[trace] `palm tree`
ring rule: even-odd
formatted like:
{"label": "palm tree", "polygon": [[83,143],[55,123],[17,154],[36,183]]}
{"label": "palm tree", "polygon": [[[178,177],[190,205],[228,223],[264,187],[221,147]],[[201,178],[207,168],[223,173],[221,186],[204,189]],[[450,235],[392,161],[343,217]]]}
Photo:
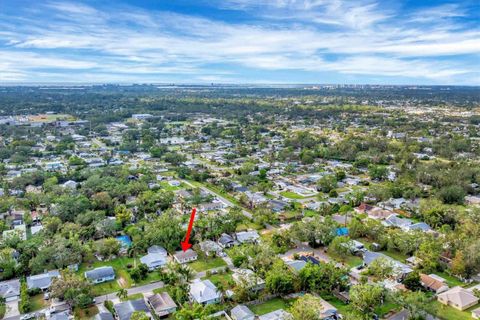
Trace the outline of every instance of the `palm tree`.
{"label": "palm tree", "polygon": [[118,298],[122,299],[126,299],[128,295],[128,291],[124,288],[122,288],[116,293],[118,294],[116,294]]}

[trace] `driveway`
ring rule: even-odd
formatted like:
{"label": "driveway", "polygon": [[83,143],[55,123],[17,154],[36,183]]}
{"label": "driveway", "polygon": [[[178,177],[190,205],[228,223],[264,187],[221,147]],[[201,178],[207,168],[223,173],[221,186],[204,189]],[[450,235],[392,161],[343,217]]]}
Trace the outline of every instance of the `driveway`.
{"label": "driveway", "polygon": [[20,313],[18,309],[18,300],[16,301],[6,302],[6,312],[4,318],[6,318],[15,317],[20,315]]}

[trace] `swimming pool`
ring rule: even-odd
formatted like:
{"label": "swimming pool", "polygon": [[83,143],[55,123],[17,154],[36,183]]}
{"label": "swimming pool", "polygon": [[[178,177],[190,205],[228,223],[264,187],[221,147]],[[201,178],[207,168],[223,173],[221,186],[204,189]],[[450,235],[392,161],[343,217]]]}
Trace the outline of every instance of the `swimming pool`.
{"label": "swimming pool", "polygon": [[117,236],[116,239],[120,242],[122,247],[126,248],[130,247],[132,243],[131,238],[127,235],[120,235],[122,236]]}

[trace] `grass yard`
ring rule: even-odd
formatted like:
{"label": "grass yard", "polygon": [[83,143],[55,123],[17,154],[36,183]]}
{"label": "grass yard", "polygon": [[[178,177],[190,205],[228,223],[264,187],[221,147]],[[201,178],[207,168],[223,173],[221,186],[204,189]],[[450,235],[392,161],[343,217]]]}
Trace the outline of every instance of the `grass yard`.
{"label": "grass yard", "polygon": [[43,293],[41,293],[30,297],[31,307],[31,311],[35,311],[40,310],[48,306],[48,303],[45,299],[44,301],[44,297]]}
{"label": "grass yard", "polygon": [[148,273],[146,278],[135,283],[136,286],[139,286],[151,283],[160,281],[161,279],[161,277],[159,271],[153,271]]}
{"label": "grass yard", "polygon": [[256,230],[260,230],[264,228],[261,225],[251,222],[246,221],[238,225],[237,226],[236,231],[238,232],[242,231],[246,231],[250,229]]}
{"label": "grass yard", "polygon": [[348,255],[347,257],[343,258],[332,252],[328,251],[327,253],[329,257],[330,257],[336,261],[343,263],[349,266],[350,268],[355,267],[361,264],[362,264],[363,260],[360,257],[352,255]]}
{"label": "grass yard", "polygon": [[304,211],[304,216],[307,217],[314,217],[319,215],[319,213],[313,210],[307,209],[305,210]]}
{"label": "grass yard", "polygon": [[449,287],[461,286],[465,286],[465,283],[464,283],[457,278],[445,272],[435,272],[435,274],[445,279]]}
{"label": "grass yard", "polygon": [[76,308],[75,307],[74,314],[75,319],[84,320],[92,319],[99,311],[96,305],[94,305],[84,309]]}
{"label": "grass yard", "polygon": [[386,302],[385,302],[380,306],[375,309],[375,313],[381,317],[381,318],[388,314],[391,311],[398,311],[400,310],[400,306],[394,303],[387,300]]}
{"label": "grass yard", "polygon": [[339,310],[337,311],[341,314],[344,314],[352,310],[350,306],[339,299],[333,296],[330,296],[330,297],[323,298]]}
{"label": "grass yard", "polygon": [[171,186],[168,182],[164,181],[163,181],[159,183],[162,188],[163,189],[169,191],[175,191],[180,190],[184,188],[185,188],[185,184],[183,183],[180,184],[180,186]]}
{"label": "grass yard", "polygon": [[202,278],[203,280],[208,279],[215,285],[217,286],[220,284],[223,289],[230,289],[234,287],[235,283],[233,279],[231,271],[227,273],[220,274],[216,274],[206,277]]}
{"label": "grass yard", "polygon": [[276,310],[281,309],[287,309],[290,305],[290,303],[280,298],[275,298],[270,300],[269,300],[260,304],[256,305],[249,306],[252,312],[253,312],[257,315],[263,315]]}
{"label": "grass yard", "polygon": [[405,260],[409,257],[399,252],[389,251],[382,251],[380,252],[400,262],[405,263]]}
{"label": "grass yard", "polygon": [[140,299],[144,297],[142,293],[136,293],[138,294],[133,294],[126,297],[125,299],[120,299],[123,301],[135,300]]}
{"label": "grass yard", "polygon": [[[91,264],[82,264],[79,269],[77,273],[83,277],[84,272],[96,268],[104,266],[110,266],[114,268],[116,276],[116,280],[96,285],[93,286],[93,291],[94,295],[101,295],[118,291],[121,287],[128,288],[132,286],[133,282],[127,270],[133,267],[134,263],[134,259],[127,257],[120,257],[113,260],[107,261],[96,261]],[[120,287],[119,281],[122,285]]]}
{"label": "grass yard", "polygon": [[465,311],[460,311],[452,307],[443,305],[436,300],[434,300],[429,304],[435,312],[431,312],[439,318],[443,320],[470,320],[472,319],[471,315],[471,311],[479,307],[478,304],[469,309]]}
{"label": "grass yard", "polygon": [[288,191],[283,191],[279,194],[286,198],[293,199],[304,199],[305,197],[294,192]]}
{"label": "grass yard", "polygon": [[121,288],[117,281],[116,280],[94,285],[92,288],[92,294],[95,296],[105,295],[106,294],[118,292]]}
{"label": "grass yard", "polygon": [[206,271],[210,269],[227,266],[225,262],[222,258],[217,257],[213,258],[207,257],[205,258],[200,258],[196,261],[189,264],[189,266],[197,272]]}

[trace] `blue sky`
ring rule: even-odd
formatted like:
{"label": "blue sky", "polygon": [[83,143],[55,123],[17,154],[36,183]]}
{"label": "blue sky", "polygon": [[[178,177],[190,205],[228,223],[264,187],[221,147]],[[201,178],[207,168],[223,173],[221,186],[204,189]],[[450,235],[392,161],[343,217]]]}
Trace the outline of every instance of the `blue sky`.
{"label": "blue sky", "polygon": [[106,82],[129,83],[173,82],[180,83],[336,83],[480,85],[480,1],[446,1],[302,0],[178,0],[46,1],[0,0],[0,82],[69,82],[92,83]]}

